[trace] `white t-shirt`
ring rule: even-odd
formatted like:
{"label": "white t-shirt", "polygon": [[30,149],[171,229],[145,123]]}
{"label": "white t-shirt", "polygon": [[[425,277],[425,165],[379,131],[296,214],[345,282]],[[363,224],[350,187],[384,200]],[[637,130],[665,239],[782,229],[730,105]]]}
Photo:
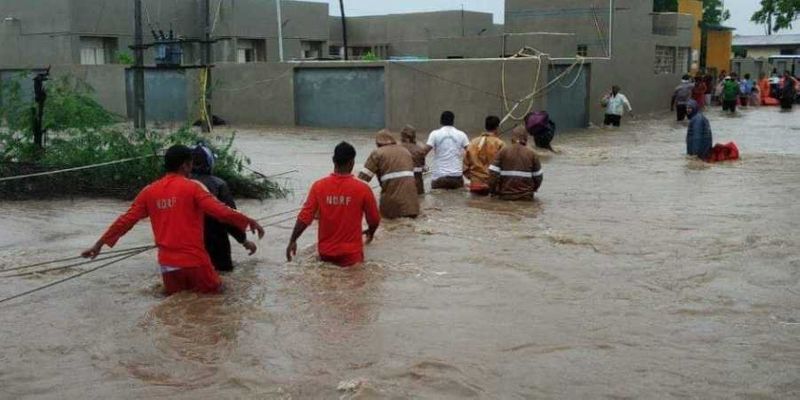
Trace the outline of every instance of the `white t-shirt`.
{"label": "white t-shirt", "polygon": [[433,148],[434,154],[434,161],[432,169],[432,177],[434,180],[444,177],[452,176],[459,177],[463,175],[463,160],[465,149],[469,143],[469,138],[465,133],[451,126],[446,126],[434,131],[428,137],[427,145]]}

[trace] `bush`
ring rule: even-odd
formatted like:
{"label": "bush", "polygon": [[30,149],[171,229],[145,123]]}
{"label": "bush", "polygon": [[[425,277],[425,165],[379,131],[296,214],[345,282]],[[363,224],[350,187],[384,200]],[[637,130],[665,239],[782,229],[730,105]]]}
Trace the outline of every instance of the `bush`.
{"label": "bush", "polygon": [[174,132],[165,133],[152,131],[142,132],[131,131],[119,123],[121,119],[110,114],[91,98],[91,89],[85,84],[70,78],[60,78],[49,83],[44,124],[51,139],[42,153],[33,142],[32,125],[32,102],[24,98],[19,81],[14,80],[0,87],[0,97],[3,101],[0,116],[6,123],[7,128],[0,132],[0,176],[10,176],[82,166],[133,158],[139,158],[133,161],[85,170],[12,181],[0,182],[0,198],[15,199],[74,196],[131,198],[145,186],[163,174],[161,153],[173,144],[193,145],[203,140],[218,157],[214,174],[228,181],[235,196],[260,199],[284,195],[284,190],[276,184],[244,171],[251,161],[233,149],[235,134],[227,138],[205,136],[187,127]]}

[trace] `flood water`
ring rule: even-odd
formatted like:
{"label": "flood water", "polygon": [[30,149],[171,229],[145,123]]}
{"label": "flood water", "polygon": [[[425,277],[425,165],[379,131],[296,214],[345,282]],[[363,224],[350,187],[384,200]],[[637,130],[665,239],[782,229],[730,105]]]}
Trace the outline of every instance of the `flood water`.
{"label": "flood water", "polygon": [[[685,157],[685,127],[666,117],[625,121],[622,130],[589,129],[556,138],[560,154],[544,158],[545,181],[536,203],[502,203],[455,193],[429,193],[424,200],[424,215],[415,221],[386,222],[367,252],[368,263],[359,269],[342,270],[314,261],[314,228],[302,237],[299,262],[285,263],[283,254],[293,222],[275,216],[257,255],[251,258],[235,245],[236,272],[224,277],[227,290],[222,296],[203,297],[191,294],[162,298],[153,252],[0,306],[0,398],[336,399],[473,398],[492,399],[625,398],[780,399],[800,396],[800,116],[762,108],[742,111],[736,118],[709,111],[715,142],[736,140],[744,157],[739,162],[709,165]],[[0,265],[4,268],[73,255],[92,243],[127,203],[110,200],[78,199],[71,200],[0,203]],[[329,173],[332,147],[341,139],[351,140],[359,150],[358,162],[364,162],[374,140],[368,132],[252,130],[241,131],[237,144],[265,174],[301,169],[282,178],[296,192],[287,199],[263,202],[245,201],[240,207],[255,217],[296,209],[311,181]],[[0,298],[70,275],[63,271],[31,277],[0,278]],[[151,233],[145,221],[120,242],[120,248],[150,243]]]}

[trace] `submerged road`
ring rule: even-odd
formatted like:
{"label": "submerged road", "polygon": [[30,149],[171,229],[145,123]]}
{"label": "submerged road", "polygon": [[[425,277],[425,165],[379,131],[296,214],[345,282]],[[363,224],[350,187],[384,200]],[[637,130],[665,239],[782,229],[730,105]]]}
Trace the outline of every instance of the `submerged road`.
{"label": "submerged road", "polygon": [[[314,229],[302,237],[300,262],[284,263],[283,254],[292,222],[269,228],[258,254],[251,259],[236,245],[237,271],[225,277],[226,294],[206,298],[187,293],[163,299],[153,251],[46,291],[0,306],[0,398],[60,399],[65,398],[273,399],[326,398],[520,398],[640,398],[767,399],[800,398],[800,115],[765,109],[745,110],[735,117],[709,111],[715,142],[737,141],[743,157],[740,162],[709,165],[685,157],[685,126],[666,118],[627,120],[621,130],[590,129],[559,136],[554,145],[563,153],[544,159],[545,181],[536,203],[502,203],[455,193],[429,193],[423,201],[424,215],[415,221],[386,222],[367,252],[368,264],[353,270],[339,270],[314,261]],[[71,200],[0,203],[0,266],[7,267],[74,255],[90,244],[128,204],[113,200],[77,199]],[[329,172],[332,147],[342,139],[356,144],[362,164],[374,144],[370,133],[316,130],[276,131],[241,131],[236,143],[266,175],[299,168],[302,172],[284,178],[296,194],[284,200],[241,203],[242,209],[256,217],[298,208],[309,183]],[[68,276],[63,270],[43,276],[0,279],[0,298]],[[122,247],[150,244],[150,229],[145,221],[121,241]]]}

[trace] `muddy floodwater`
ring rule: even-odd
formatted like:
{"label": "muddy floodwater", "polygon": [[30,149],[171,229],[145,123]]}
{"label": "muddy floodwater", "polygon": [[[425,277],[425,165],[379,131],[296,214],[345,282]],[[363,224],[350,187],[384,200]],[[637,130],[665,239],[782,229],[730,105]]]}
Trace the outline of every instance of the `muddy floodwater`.
{"label": "muddy floodwater", "polygon": [[[740,162],[709,165],[685,157],[685,127],[666,116],[625,121],[622,130],[589,129],[557,137],[560,154],[544,158],[545,181],[536,203],[502,203],[458,193],[429,193],[423,200],[424,215],[415,221],[386,222],[367,251],[364,267],[342,271],[314,260],[315,228],[300,241],[300,261],[286,264],[283,254],[293,223],[286,214],[267,219],[267,234],[254,258],[235,245],[236,272],[225,276],[226,293],[208,298],[187,293],[164,299],[152,251],[39,293],[0,305],[0,398],[63,399],[95,398],[234,399],[406,399],[557,399],[697,398],[702,399],[787,399],[800,397],[800,112],[788,114],[773,109],[743,110],[736,118],[709,111],[715,142],[737,141],[743,156]],[[76,199],[0,203],[0,264],[3,268],[74,255],[92,243],[127,203],[113,200]],[[259,218],[298,208],[311,181],[329,173],[332,147],[340,140],[351,140],[359,150],[357,162],[363,163],[373,146],[372,135],[365,132],[241,129],[236,145],[253,160],[253,167],[268,174],[300,169],[281,178],[295,193],[284,200],[240,203],[246,212]],[[75,271],[60,271],[38,276],[0,278],[0,298],[51,282]],[[148,244],[152,235],[145,221],[120,242],[120,248]]]}

